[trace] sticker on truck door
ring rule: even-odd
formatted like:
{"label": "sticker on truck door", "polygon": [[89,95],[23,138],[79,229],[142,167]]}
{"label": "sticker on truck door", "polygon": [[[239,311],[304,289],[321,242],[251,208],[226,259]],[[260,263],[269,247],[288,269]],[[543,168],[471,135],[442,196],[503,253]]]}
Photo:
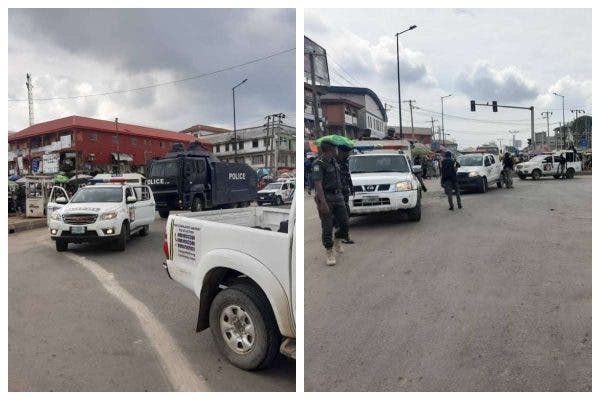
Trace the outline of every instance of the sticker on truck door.
{"label": "sticker on truck door", "polygon": [[195,262],[196,260],[196,256],[199,252],[199,240],[200,228],[184,224],[175,223],[173,228],[172,237],[172,245],[174,252],[173,259],[179,258],[184,260],[182,261]]}

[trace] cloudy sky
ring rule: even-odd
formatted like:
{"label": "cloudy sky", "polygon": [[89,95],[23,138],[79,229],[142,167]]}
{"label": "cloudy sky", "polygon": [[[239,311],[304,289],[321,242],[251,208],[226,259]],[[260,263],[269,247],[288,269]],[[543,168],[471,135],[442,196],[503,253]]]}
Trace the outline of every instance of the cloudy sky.
{"label": "cloudy sky", "polygon": [[[20,130],[28,126],[28,103],[9,99],[28,99],[25,84],[26,72],[33,76],[34,98],[71,97],[131,89],[185,78],[226,68],[290,49],[295,48],[295,11],[261,9],[233,10],[12,10],[8,14],[8,130]],[[289,51],[267,60],[213,75],[180,83],[110,95],[73,99],[35,102],[35,121],[39,122],[71,115],[78,115],[112,120],[117,116],[120,121],[173,130],[182,130],[194,124],[202,124],[233,128],[231,88],[246,77],[248,82],[236,90],[237,128],[263,124],[265,115],[282,112],[289,116],[285,122],[295,126],[295,51]]]}
{"label": "cloudy sky", "polygon": [[[565,96],[566,122],[574,118],[569,109],[583,109],[590,115],[592,111],[592,38],[590,10],[530,10],[457,9],[343,10],[305,10],[305,34],[327,50],[332,84],[365,86],[374,90],[383,101],[397,108],[396,59],[395,33],[414,25],[418,28],[400,35],[402,100],[414,99],[420,110],[414,110],[414,126],[431,127],[431,116],[441,125],[441,95],[454,94],[444,101],[444,123],[446,132],[458,141],[460,148],[499,139],[506,145],[510,130],[518,130],[517,139],[530,138],[530,114],[528,110],[501,109],[495,114],[490,108],[482,107],[470,113],[469,100],[473,99],[480,103],[496,100],[501,104],[535,107],[535,131],[546,131],[546,121],[539,113],[548,110],[554,113],[550,116],[551,129],[563,120],[561,99],[551,94],[557,92]],[[404,129],[411,126],[408,104],[403,104],[402,115]],[[389,111],[390,124],[398,126],[398,108]]]}

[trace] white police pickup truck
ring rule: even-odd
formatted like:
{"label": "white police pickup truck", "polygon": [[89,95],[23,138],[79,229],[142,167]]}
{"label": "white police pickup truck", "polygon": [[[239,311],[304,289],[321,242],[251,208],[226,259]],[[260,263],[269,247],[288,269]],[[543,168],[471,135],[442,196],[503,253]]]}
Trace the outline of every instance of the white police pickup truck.
{"label": "white police pickup truck", "polygon": [[295,205],[293,200],[291,210],[281,208],[257,207],[182,213],[168,216],[163,246],[166,259],[163,265],[170,278],[193,291],[199,301],[196,331],[199,332],[209,328],[219,351],[232,363],[242,369],[251,370],[268,367],[278,352],[295,359],[295,276]]}
{"label": "white police pickup truck", "polygon": [[295,189],[295,181],[290,179],[291,180],[286,180],[269,183],[265,188],[257,192],[257,199],[256,201],[259,206],[266,204],[281,205],[285,203],[289,203],[292,201]]}
{"label": "white police pickup truck", "polygon": [[374,151],[370,153],[352,155],[349,159],[349,165],[355,194],[349,197],[350,215],[359,215],[395,211],[407,214],[409,220],[416,221],[421,220],[421,187],[408,157],[404,154],[388,151]]}
{"label": "white police pickup truck", "polygon": [[58,186],[53,187],[48,204],[48,225],[51,239],[55,241],[57,251],[67,251],[69,243],[100,242],[111,242],[119,251],[124,251],[129,237],[133,233],[139,232],[140,236],[146,236],[155,218],[155,202],[151,190],[148,186],[142,185],[111,183],[101,183],[80,188],[70,200],[64,189]]}
{"label": "white police pickup truck", "polygon": [[458,156],[457,161],[460,166],[457,171],[457,178],[460,190],[475,189],[484,194],[490,185],[495,183],[499,189],[505,181],[502,162],[499,159],[497,155],[489,153],[474,153]]}
{"label": "white police pickup truck", "polygon": [[538,155],[526,162],[523,162],[516,165],[516,172],[520,179],[525,179],[530,176],[534,180],[540,179],[543,176],[552,176],[557,180],[560,176],[560,154],[564,154],[567,162],[565,172],[566,179],[572,179],[576,173],[580,173],[582,169],[581,160],[573,151],[561,150],[563,151],[557,151],[551,154]]}

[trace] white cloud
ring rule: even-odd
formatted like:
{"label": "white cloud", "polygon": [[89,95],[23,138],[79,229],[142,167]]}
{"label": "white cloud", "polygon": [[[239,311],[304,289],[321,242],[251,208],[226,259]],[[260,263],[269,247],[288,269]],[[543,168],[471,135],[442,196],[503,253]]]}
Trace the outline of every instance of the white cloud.
{"label": "white cloud", "polygon": [[502,69],[496,68],[486,61],[480,60],[475,62],[469,70],[461,72],[456,79],[456,87],[464,93],[474,99],[481,101],[489,101],[494,100],[506,102],[520,102],[525,100],[534,99],[538,94],[538,90],[535,83],[531,80],[527,79],[516,66],[509,66]]}
{"label": "white cloud", "polygon": [[591,113],[592,97],[592,84],[591,80],[579,81],[567,75],[558,80],[549,87],[546,92],[539,96],[536,103],[543,108],[548,108],[557,109],[562,107],[562,100],[553,94],[555,92],[565,96],[565,108],[567,113],[571,112],[568,110],[575,108],[580,109],[584,108],[587,113]]}

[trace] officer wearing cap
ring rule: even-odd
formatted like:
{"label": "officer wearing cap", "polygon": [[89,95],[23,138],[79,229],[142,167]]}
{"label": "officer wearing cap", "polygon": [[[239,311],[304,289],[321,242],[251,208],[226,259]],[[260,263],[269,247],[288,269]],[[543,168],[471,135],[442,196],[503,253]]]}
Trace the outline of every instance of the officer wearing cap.
{"label": "officer wearing cap", "polygon": [[[315,200],[321,221],[322,231],[322,242],[326,252],[326,261],[327,265],[331,266],[336,264],[334,250],[334,246],[337,253],[342,253],[343,251],[341,244],[341,239],[348,239],[348,217],[342,189],[341,175],[340,168],[336,160],[337,147],[329,141],[322,141],[320,145],[321,153],[312,165],[312,173],[315,190]],[[335,241],[333,237],[334,219],[335,219],[337,227],[335,234]]]}

